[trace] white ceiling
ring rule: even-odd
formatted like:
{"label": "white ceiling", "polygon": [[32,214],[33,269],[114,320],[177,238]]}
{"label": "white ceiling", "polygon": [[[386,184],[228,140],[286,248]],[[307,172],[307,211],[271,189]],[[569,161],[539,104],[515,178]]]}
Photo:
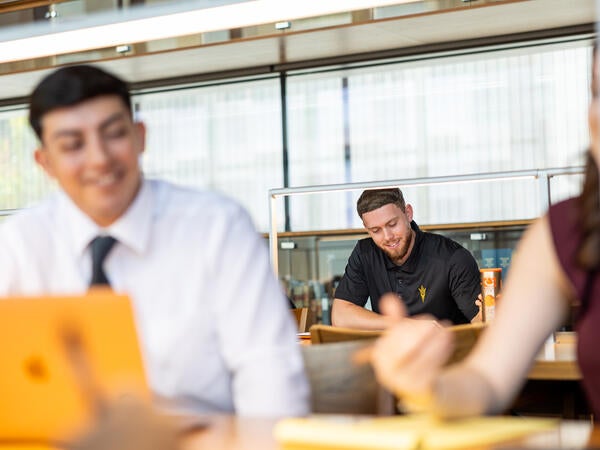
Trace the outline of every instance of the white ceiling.
{"label": "white ceiling", "polygon": [[[97,63],[133,82],[138,82],[207,73],[276,65],[369,52],[390,50],[406,47],[487,37],[593,23],[595,19],[594,8],[595,0],[523,0],[508,3],[426,14],[410,17],[386,19],[365,24],[334,27],[318,30],[299,32],[270,37],[247,39],[224,43],[207,45],[199,48],[139,56],[126,57]],[[40,70],[0,76],[0,99],[24,97],[48,70]]]}

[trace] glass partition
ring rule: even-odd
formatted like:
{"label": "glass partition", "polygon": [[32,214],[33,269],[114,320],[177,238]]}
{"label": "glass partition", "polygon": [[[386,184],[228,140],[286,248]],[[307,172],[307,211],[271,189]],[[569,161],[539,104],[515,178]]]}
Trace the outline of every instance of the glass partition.
{"label": "glass partition", "polygon": [[[343,274],[349,256],[358,240],[367,236],[356,213],[351,229],[335,229],[321,228],[315,231],[307,231],[279,233],[276,219],[282,198],[288,197],[292,200],[305,201],[314,196],[321,197],[319,205],[331,205],[330,209],[314,212],[322,217],[337,213],[341,204],[350,196],[353,205],[363,189],[401,187],[407,203],[413,205],[414,219],[424,230],[439,233],[453,239],[472,253],[480,268],[497,267],[502,268],[502,278],[508,272],[515,247],[527,225],[546,211],[552,200],[557,202],[568,189],[581,181],[583,167],[572,168],[503,172],[358,183],[312,186],[283,189],[271,189],[270,194],[272,227],[269,235],[272,263],[288,294],[298,307],[305,306],[310,307],[315,320],[325,320],[338,282]],[[436,222],[440,218],[454,218],[454,221]],[[553,196],[553,189],[559,189],[559,193]],[[514,211],[521,216],[509,216]],[[476,197],[466,193],[478,192]]]}

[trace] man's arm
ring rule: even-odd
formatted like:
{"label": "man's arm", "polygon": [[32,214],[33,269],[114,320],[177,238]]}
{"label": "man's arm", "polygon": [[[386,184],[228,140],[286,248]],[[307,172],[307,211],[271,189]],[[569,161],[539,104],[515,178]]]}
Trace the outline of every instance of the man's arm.
{"label": "man's arm", "polygon": [[361,243],[366,240],[362,240],[357,243],[350,256],[343,275],[335,292],[336,293],[332,307],[332,323],[334,326],[366,330],[380,330],[386,327],[381,315],[364,308],[371,293],[369,289],[362,256]]}
{"label": "man's arm", "polygon": [[477,263],[471,254],[464,246],[454,252],[450,258],[449,287],[452,295],[458,307],[464,316],[473,323],[481,321],[481,308],[476,304],[481,292],[480,273]]}
{"label": "man's arm", "polygon": [[481,323],[482,321],[482,313],[481,309],[480,309],[476,316],[469,322],[474,323]]}
{"label": "man's arm", "polygon": [[251,219],[245,210],[238,208],[235,213],[225,216],[223,222],[216,225],[227,229],[220,234],[220,241],[212,244],[218,251],[211,265],[215,268],[214,279],[215,292],[214,301],[218,334],[215,348],[220,350],[232,375],[232,391],[237,416],[268,416],[273,417],[306,415],[309,411],[309,386],[305,374],[300,346],[296,335],[297,329],[280,284],[273,274],[269,262],[267,247],[254,228]]}
{"label": "man's arm", "polygon": [[385,328],[386,324],[383,316],[348,301],[335,298],[332,307],[332,323],[334,326],[366,330],[380,330]]}
{"label": "man's arm", "polygon": [[483,321],[482,311],[483,305],[482,296],[480,292],[475,302],[476,306],[480,309],[479,310],[476,316],[471,319],[471,323],[479,323]]}
{"label": "man's arm", "polygon": [[521,387],[533,360],[540,347],[549,334],[564,322],[568,307],[574,296],[573,289],[563,270],[557,257],[547,215],[532,224],[519,243],[504,290],[502,307],[471,353],[460,363],[444,368],[444,363],[452,353],[452,338],[448,330],[417,323],[405,323],[401,305],[395,305],[398,313],[387,307],[388,301],[381,302],[382,311],[396,317],[397,324],[389,328],[376,345],[371,357],[379,381],[398,396],[408,409],[420,411],[427,410],[443,417],[452,417],[500,413],[507,408]]}

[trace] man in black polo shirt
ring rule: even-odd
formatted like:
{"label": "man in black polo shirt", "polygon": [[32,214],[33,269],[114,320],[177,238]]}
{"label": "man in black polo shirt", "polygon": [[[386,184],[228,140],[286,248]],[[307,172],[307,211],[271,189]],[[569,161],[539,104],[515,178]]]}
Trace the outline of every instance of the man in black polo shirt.
{"label": "man in black polo shirt", "polygon": [[[476,262],[470,252],[457,243],[446,237],[421,231],[413,219],[413,210],[410,204],[406,205],[400,188],[363,191],[357,203],[357,210],[370,237],[360,240],[356,245],[349,259],[343,276],[336,290],[332,313],[332,321],[335,326],[365,329],[383,329],[386,325],[383,318],[379,313],[379,299],[384,293],[391,292],[398,294],[406,306],[409,315],[429,314],[440,320],[447,320],[457,324],[480,320],[479,309],[476,303],[480,290],[480,273]],[[370,296],[373,312],[363,308]]]}

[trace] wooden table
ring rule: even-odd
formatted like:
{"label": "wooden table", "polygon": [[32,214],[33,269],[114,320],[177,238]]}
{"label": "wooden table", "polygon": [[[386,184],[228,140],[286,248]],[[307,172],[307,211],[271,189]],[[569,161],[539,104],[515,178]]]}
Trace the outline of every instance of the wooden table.
{"label": "wooden table", "polygon": [[[545,415],[567,419],[581,419],[590,415],[589,407],[580,384],[581,374],[576,359],[576,335],[572,333],[555,333],[555,338],[548,341],[539,354],[532,366],[525,384],[509,410],[514,414],[533,415]],[[310,333],[298,333],[299,342],[303,345],[310,345]]]}
{"label": "wooden table", "polygon": [[[581,379],[581,374],[576,361],[576,339],[571,335],[557,334],[557,338],[556,342],[548,342],[544,347],[536,359],[528,375],[528,379],[533,380],[549,380],[564,381],[568,380],[575,381]],[[297,333],[298,341],[303,345],[311,345],[311,337],[309,332]]]}
{"label": "wooden table", "polygon": [[531,414],[537,414],[556,416],[566,419],[579,419],[590,416],[591,412],[580,382],[581,374],[576,359],[576,336],[572,333],[556,333],[554,341],[550,340],[546,343],[538,355],[528,375],[528,379],[510,410],[526,415]]}
{"label": "wooden table", "polygon": [[311,345],[311,337],[310,332],[303,332],[301,333],[297,333],[297,336],[301,345]]}
{"label": "wooden table", "polygon": [[204,419],[208,425],[205,429],[189,432],[182,443],[181,450],[275,450],[280,448],[273,437],[273,428],[278,420],[272,419],[250,418],[237,418],[233,416],[211,416]]}
{"label": "wooden table", "polygon": [[574,337],[566,339],[557,334],[555,342],[547,342],[542,350],[539,354],[528,376],[529,380],[555,380],[559,381],[574,380],[581,380],[581,374],[576,359],[576,341]]}
{"label": "wooden table", "polygon": [[[231,416],[213,416],[206,419],[209,424],[206,429],[189,433],[183,442],[182,450],[282,450],[273,437],[272,431],[276,421],[271,419],[235,418]],[[490,447],[482,447],[474,450],[533,448],[541,449],[585,449],[598,448],[600,444],[600,429],[593,428],[589,421],[562,421],[555,430],[534,434],[518,440]]]}

